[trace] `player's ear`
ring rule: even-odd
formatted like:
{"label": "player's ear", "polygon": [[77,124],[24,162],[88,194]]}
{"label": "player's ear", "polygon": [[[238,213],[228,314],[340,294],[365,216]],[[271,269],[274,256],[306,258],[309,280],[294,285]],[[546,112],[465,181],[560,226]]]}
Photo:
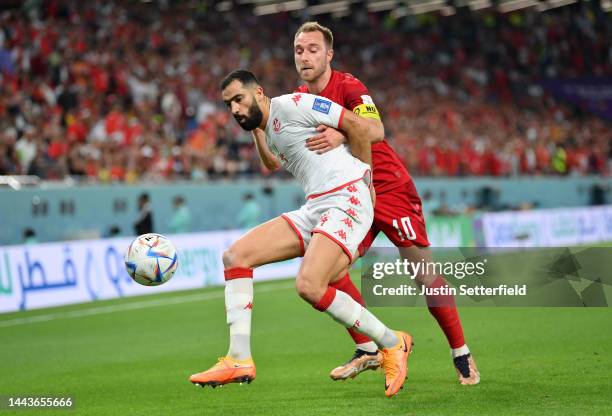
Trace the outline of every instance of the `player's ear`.
{"label": "player's ear", "polygon": [[261,85],[257,85],[255,88],[255,95],[257,100],[259,101],[264,97],[264,93],[263,88]]}
{"label": "player's ear", "polygon": [[334,50],[332,49],[328,49],[326,54],[327,56],[327,63],[330,64],[333,58]]}

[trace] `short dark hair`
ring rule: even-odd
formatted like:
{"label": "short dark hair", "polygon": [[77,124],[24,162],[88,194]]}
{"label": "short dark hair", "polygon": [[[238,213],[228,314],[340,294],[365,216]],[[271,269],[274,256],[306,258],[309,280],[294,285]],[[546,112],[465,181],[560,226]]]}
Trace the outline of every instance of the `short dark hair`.
{"label": "short dark hair", "polygon": [[260,84],[254,74],[249,71],[242,69],[237,69],[228,74],[222,81],[220,85],[221,90],[224,90],[229,84],[235,80],[239,81],[244,85]]}

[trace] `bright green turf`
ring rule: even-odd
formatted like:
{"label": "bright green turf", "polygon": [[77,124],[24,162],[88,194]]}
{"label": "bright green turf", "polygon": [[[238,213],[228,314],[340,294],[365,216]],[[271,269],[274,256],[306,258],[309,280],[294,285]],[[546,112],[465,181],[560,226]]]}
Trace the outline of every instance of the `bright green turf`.
{"label": "bright green turf", "polygon": [[[382,372],[369,372],[349,382],[332,382],[328,376],[329,369],[349,358],[353,348],[345,331],[325,315],[317,312],[298,298],[289,281],[257,284],[254,314],[253,348],[258,368],[258,379],[251,385],[232,385],[216,389],[195,387],[186,380],[191,373],[205,369],[227,350],[227,337],[222,290],[218,288],[3,315],[0,321],[65,311],[77,311],[104,305],[119,305],[200,293],[217,294],[215,299],[85,317],[65,319],[0,328],[0,394],[71,394],[77,406],[73,411],[40,411],[36,413],[103,415],[451,415],[612,414],[612,309],[608,308],[520,308],[465,308],[461,311],[464,327],[482,374],[482,385],[465,388],[457,383],[445,339],[425,308],[400,309],[378,308],[373,311],[391,326],[410,330],[415,337],[415,350],[410,361],[410,374],[405,389],[394,399],[385,399]],[[10,414],[32,414],[26,410]]]}

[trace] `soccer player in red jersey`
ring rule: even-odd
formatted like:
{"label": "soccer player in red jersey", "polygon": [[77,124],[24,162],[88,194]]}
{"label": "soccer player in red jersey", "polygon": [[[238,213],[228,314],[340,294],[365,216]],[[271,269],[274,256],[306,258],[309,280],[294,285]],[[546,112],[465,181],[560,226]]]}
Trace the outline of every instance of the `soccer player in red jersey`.
{"label": "soccer player in red jersey", "polygon": [[[378,111],[365,85],[350,74],[332,70],[331,63],[333,56],[333,34],[329,29],[315,22],[306,22],[297,30],[294,40],[294,58],[297,71],[304,84],[297,88],[296,92],[316,94],[327,98],[368,119],[372,136],[373,183],[377,195],[373,225],[359,247],[360,256],[368,250],[379,232],[383,232],[398,249],[401,257],[412,262],[432,261],[420,199],[412,179],[396,153],[384,138],[384,128]],[[452,357],[461,385],[479,384],[480,376],[473,358],[465,342],[462,326],[452,295],[426,296],[430,314],[435,318],[450,344]],[[356,352],[348,362],[332,370],[331,378],[337,380],[353,377],[367,369],[375,369],[380,365],[376,345],[366,336],[349,327],[348,331],[356,344]],[[309,139],[307,143],[310,150],[322,153],[331,150],[347,140],[341,132],[328,126],[319,126],[318,135]],[[364,301],[359,291],[352,282],[348,272],[332,284],[338,289],[345,292],[363,305]],[[420,275],[415,278],[418,285],[434,288],[447,285],[442,276]]]}

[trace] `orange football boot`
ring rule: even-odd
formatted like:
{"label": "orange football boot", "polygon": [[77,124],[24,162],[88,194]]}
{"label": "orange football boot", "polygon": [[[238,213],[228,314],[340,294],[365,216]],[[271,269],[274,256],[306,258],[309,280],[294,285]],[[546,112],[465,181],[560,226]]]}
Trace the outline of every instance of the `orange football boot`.
{"label": "orange football boot", "polygon": [[392,398],[402,388],[407,376],[407,362],[412,349],[413,339],[410,334],[399,331],[395,331],[399,341],[394,347],[382,349],[382,366],[385,372],[385,395]]}
{"label": "orange football boot", "polygon": [[190,380],[193,384],[198,385],[203,387],[207,385],[214,387],[221,386],[230,383],[250,383],[256,378],[256,366],[251,358],[244,360],[237,360],[225,355],[225,357],[219,357],[217,364],[205,371],[200,373],[194,374],[190,376]]}

